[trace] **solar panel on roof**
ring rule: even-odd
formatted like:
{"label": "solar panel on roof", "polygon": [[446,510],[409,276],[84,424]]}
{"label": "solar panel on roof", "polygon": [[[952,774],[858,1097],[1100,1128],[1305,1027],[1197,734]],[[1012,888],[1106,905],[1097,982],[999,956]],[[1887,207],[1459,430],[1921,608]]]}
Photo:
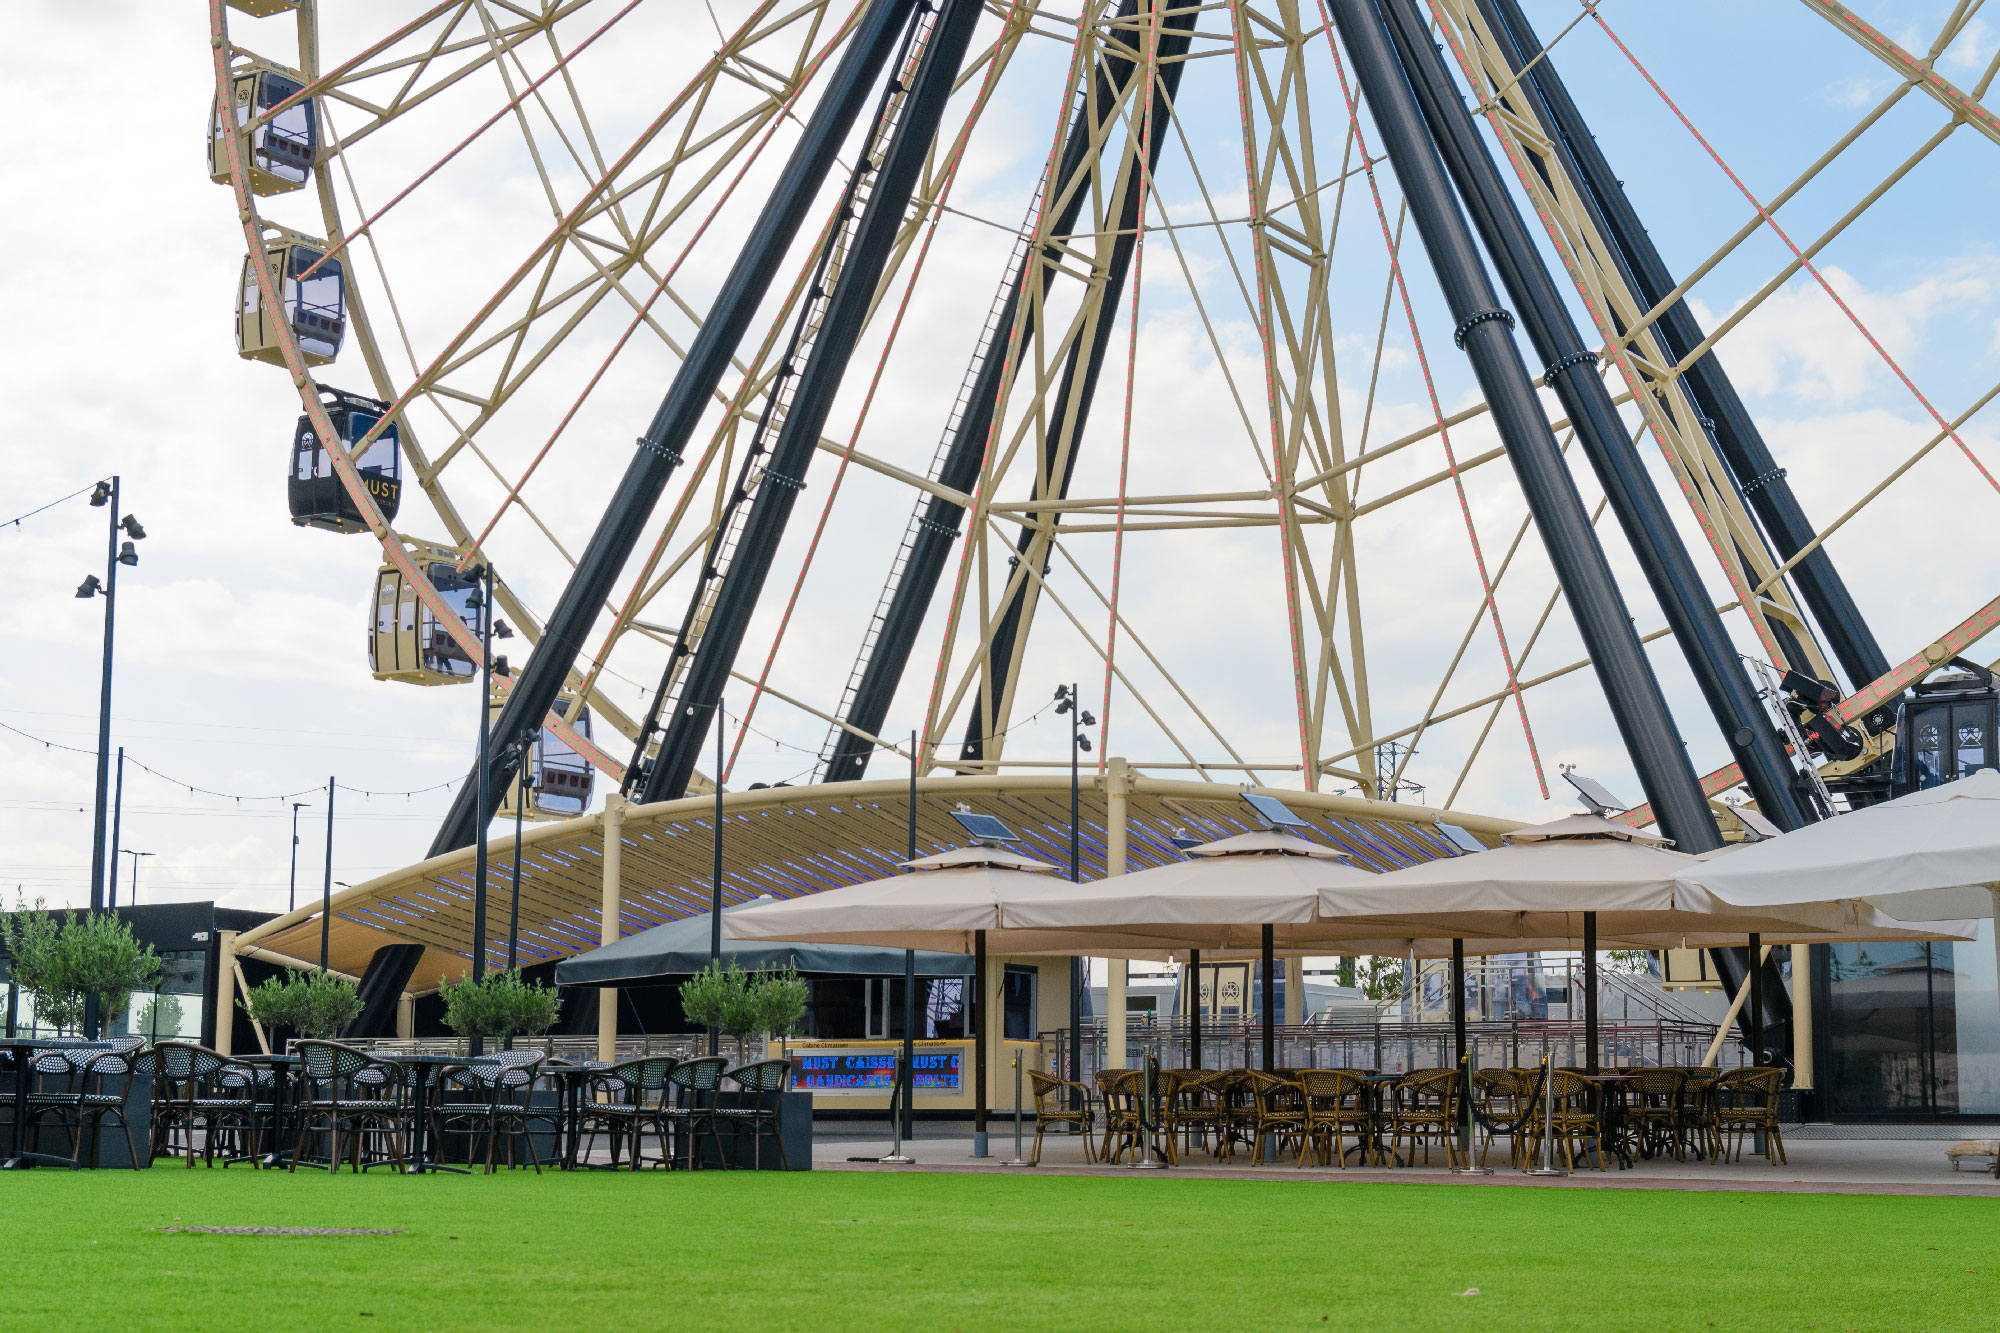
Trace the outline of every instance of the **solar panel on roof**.
{"label": "solar panel on roof", "polygon": [[985,843],[1004,843],[1021,842],[1020,837],[1014,833],[997,817],[976,812],[953,810],[951,814],[975,841]]}
{"label": "solar panel on roof", "polygon": [[1435,827],[1446,839],[1462,852],[1471,853],[1486,851],[1487,847],[1465,829],[1454,824],[1439,822]]}
{"label": "solar panel on roof", "polygon": [[1606,814],[1620,812],[1630,808],[1594,779],[1564,769],[1562,775],[1577,791],[1583,803],[1595,813]]}
{"label": "solar panel on roof", "polygon": [[1253,792],[1242,792],[1242,797],[1265,823],[1273,827],[1312,828],[1307,821],[1293,812],[1275,797]]}
{"label": "solar panel on roof", "polygon": [[1760,840],[1778,837],[1782,832],[1775,823],[1758,811],[1743,805],[1734,805],[1730,807],[1732,814],[1753,834]]}

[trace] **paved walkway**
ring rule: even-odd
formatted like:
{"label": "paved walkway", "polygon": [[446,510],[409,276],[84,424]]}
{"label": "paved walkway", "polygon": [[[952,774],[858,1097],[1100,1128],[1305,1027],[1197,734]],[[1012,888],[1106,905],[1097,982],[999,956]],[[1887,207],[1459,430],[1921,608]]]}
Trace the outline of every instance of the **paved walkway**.
{"label": "paved walkway", "polygon": [[[1244,1155],[1223,1164],[1201,1151],[1174,1169],[1146,1171],[1120,1165],[1086,1164],[1079,1139],[1046,1139],[1039,1175],[1372,1182],[1705,1191],[2000,1196],[2000,1180],[1971,1168],[1954,1172],[1944,1152],[1950,1142],[2000,1133],[1995,1127],[1967,1127],[1961,1140],[1926,1138],[1823,1138],[1817,1126],[1811,1134],[1786,1141],[1787,1164],[1777,1165],[1747,1155],[1738,1163],[1638,1159],[1631,1170],[1582,1168],[1569,1177],[1533,1177],[1509,1167],[1504,1145],[1492,1152],[1490,1176],[1450,1174],[1441,1163],[1403,1168],[1299,1169],[1289,1162],[1250,1168]],[[876,1161],[892,1147],[879,1124],[821,1123],[815,1140],[815,1170],[1022,1173],[1025,1169],[1001,1165],[1014,1155],[1011,1122],[994,1121],[986,1159],[973,1158],[969,1124],[921,1124],[906,1153],[916,1159],[914,1166],[884,1167]]]}

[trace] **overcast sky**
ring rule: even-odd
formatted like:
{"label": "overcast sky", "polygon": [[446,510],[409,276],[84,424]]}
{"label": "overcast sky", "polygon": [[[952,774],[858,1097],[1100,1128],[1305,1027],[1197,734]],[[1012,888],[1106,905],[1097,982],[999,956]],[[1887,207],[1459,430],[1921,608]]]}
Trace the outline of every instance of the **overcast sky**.
{"label": "overcast sky", "polygon": [[[470,688],[421,689],[369,679],[362,625],[380,549],[289,523],[282,482],[297,398],[282,372],[236,358],[227,314],[244,244],[225,189],[206,180],[202,127],[212,88],[206,27],[198,6],[19,1],[0,61],[0,304],[8,316],[0,368],[0,523],[115,473],[149,535],[121,582],[114,738],[129,754],[123,844],[141,852],[140,900],[207,899],[272,910],[286,905],[292,810],[279,793],[303,803],[300,892],[315,892],[325,871],[325,782],[337,775],[338,793],[331,877],[352,884],[421,856],[471,751],[476,701]],[[103,603],[72,596],[84,574],[102,571],[105,514],[75,497],[0,533],[0,894],[72,903],[86,899],[96,713]],[[1961,128],[1818,257],[1824,276],[1942,414],[1956,417],[1990,387],[2000,312],[1994,144]],[[1799,4],[1608,2],[1604,15],[1754,192],[1774,195],[1895,86],[1891,74]],[[1934,431],[1925,409],[1815,284],[1794,279],[1722,343],[1722,354],[1812,516],[1834,518]],[[956,220],[911,302],[901,385],[872,408],[860,447],[922,471],[1007,248],[1048,143],[1061,55],[1051,46],[1025,56],[996,94],[995,131],[971,140]],[[1297,760],[1274,540],[1253,536],[1134,539],[1122,575],[1133,621],[1254,759]],[[1131,493],[1165,493],[1197,471],[1205,489],[1259,484],[1223,368],[1261,402],[1254,327],[1224,314],[1214,357],[1201,318],[1236,296],[1224,255],[1190,239],[1185,276],[1168,248],[1149,241],[1129,462]],[[1901,660],[1993,596],[2000,499],[1956,447],[1939,448],[1830,545],[1891,660]],[[420,347],[457,325],[519,260],[548,206],[524,155],[482,145],[401,208],[381,237],[399,308]],[[1586,21],[1557,50],[1566,76],[1671,263],[1695,264],[1750,216],[1746,202],[1604,36]],[[1379,712],[1418,711],[1480,600],[1457,501],[1442,487],[1363,536]],[[881,581],[877,545],[900,535],[909,496],[877,478],[853,477],[772,678],[806,692],[818,676],[841,680]],[[655,345],[621,362],[535,496],[574,550],[672,366]],[[658,0],[577,67],[608,154],[661,105],[662,53],[685,68],[715,43],[705,12]],[[1781,220],[1801,245],[1818,236],[1943,123],[1937,104],[1913,94],[1788,208]],[[1637,786],[1585,675],[1531,699],[1544,767],[1572,761],[1637,799]],[[1218,209],[1243,208],[1235,88],[1222,61],[1192,62],[1181,111],[1202,170],[1235,155],[1236,187],[1216,186]],[[1540,799],[1519,725],[1503,714],[1458,805],[1523,818],[1552,817],[1570,803]],[[354,156],[368,198],[383,200],[457,140],[441,114]],[[731,782],[789,778],[810,765],[824,726],[770,705]],[[1711,322],[1744,303],[1789,256],[1780,240],[1762,234],[1702,281],[1695,304]],[[1377,440],[1423,425],[1431,411],[1406,336],[1389,338],[1375,407]],[[1116,490],[1126,342],[1121,330],[1078,489]],[[518,517],[503,527],[499,561],[536,610],[546,613],[565,570]],[[1471,401],[1427,272],[1412,262],[1412,291],[1447,411]],[[1077,635],[1044,607],[1051,629],[1025,674],[1040,709],[1044,680],[1103,680]],[[1521,503],[1502,467],[1476,473],[1468,495],[1492,561],[1511,538]],[[1342,354],[1365,368],[1382,297],[1379,245],[1341,309]],[[1654,656],[1698,763],[1721,761],[1684,671],[1663,641]],[[1907,46],[1923,50],[1951,5],[1897,1],[1856,6]],[[1976,85],[1995,53],[1992,32],[1975,20],[1938,66],[1955,83]],[[1478,715],[1411,767],[1437,802],[1478,730]],[[326,42],[330,60],[386,29],[398,5],[352,4]],[[1502,601],[1518,648],[1550,588],[1530,542],[1520,590]],[[1114,691],[1118,753],[1165,752],[1128,692]],[[1158,183],[1164,210],[1180,222],[1201,204],[1193,176],[1170,157]],[[788,592],[824,492],[809,488],[773,586]],[[1457,699],[1493,689],[1498,653],[1479,633]],[[1643,629],[1660,623],[1616,535],[1606,543]],[[468,80],[454,108],[477,124],[506,100],[497,82]],[[711,243],[687,270],[686,292],[709,293],[731,252]],[[575,366],[552,364],[549,393],[522,408],[550,414],[576,394]],[[506,472],[546,437],[546,421],[492,443]],[[1046,715],[1014,741],[1024,758],[1057,754],[1058,730]],[[1558,608],[1537,661],[1557,664],[1574,635]],[[493,478],[466,482],[467,513],[483,520],[500,493]],[[1548,0],[1528,6],[1545,35],[1576,17],[1574,5]],[[1992,468],[2000,448],[1978,416],[1960,436]],[[856,373],[828,434],[852,427],[867,376]],[[280,26],[232,19],[239,41],[290,39]],[[636,711],[645,669],[608,687]],[[366,388],[350,351],[325,379]],[[1080,558],[1092,578],[1110,578],[1109,544]],[[365,269],[358,279],[380,324],[388,305]],[[1331,175],[1339,120],[1325,120],[1320,153]],[[1317,113],[1333,117],[1339,89],[1314,84]],[[928,676],[890,719],[913,722]],[[1646,452],[1678,513],[1679,497],[1651,445]],[[436,533],[416,500],[402,526]],[[1461,454],[1489,447],[1477,426],[1463,432]],[[1409,477],[1442,465],[1411,454]]]}

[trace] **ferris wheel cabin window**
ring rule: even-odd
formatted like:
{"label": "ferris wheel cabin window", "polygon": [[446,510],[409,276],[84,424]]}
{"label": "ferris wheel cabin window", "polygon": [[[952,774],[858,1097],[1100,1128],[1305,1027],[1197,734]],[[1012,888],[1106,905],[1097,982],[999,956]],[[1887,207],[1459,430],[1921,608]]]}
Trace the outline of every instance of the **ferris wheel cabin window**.
{"label": "ferris wheel cabin window", "polygon": [[256,256],[247,257],[242,268],[236,312],[238,355],[248,359],[283,365],[285,356],[280,331],[288,326],[306,366],[327,365],[338,355],[346,331],[345,276],[339,257],[328,255],[324,244],[286,235],[267,244],[262,259],[277,291],[278,311],[275,317],[263,305]]}
{"label": "ferris wheel cabin window", "polygon": [[212,103],[208,146],[211,180],[227,184],[231,177],[226,135],[239,134],[252,193],[265,197],[304,188],[318,159],[319,118],[316,100],[297,97],[305,86],[298,74],[268,66],[250,56],[249,63],[232,72],[230,86],[231,108],[226,114],[218,103]]}
{"label": "ferris wheel cabin window", "polygon": [[[336,434],[385,521],[393,520],[398,512],[400,493],[400,439],[397,424],[392,420],[363,448],[362,443],[382,420],[388,404],[321,385],[318,392]],[[308,414],[299,416],[295,430],[288,495],[293,523],[345,533],[367,531],[369,522],[334,470],[332,456],[323,446]]]}
{"label": "ferris wheel cabin window", "polygon": [[[594,768],[580,753],[552,729],[545,727],[539,731],[533,746],[527,775],[529,812],[559,818],[581,815],[587,811],[594,790]],[[585,740],[591,739],[591,717],[587,708],[576,708],[572,727]],[[571,716],[572,700],[559,699],[554,707],[567,721]]]}
{"label": "ferris wheel cabin window", "polygon": [[[461,684],[476,676],[476,663],[438,619],[396,563],[385,563],[378,571],[375,600],[370,613],[370,665],[374,677],[424,685]],[[475,638],[483,635],[485,608],[474,605],[478,580],[456,569],[457,553],[447,547],[424,544],[411,552],[418,568],[449,609],[468,627]]]}

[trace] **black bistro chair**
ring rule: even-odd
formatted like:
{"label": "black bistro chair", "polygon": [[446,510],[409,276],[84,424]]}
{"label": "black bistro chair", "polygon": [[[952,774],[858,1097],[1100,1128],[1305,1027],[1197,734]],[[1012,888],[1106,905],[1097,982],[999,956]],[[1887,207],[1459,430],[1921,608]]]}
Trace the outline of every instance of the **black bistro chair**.
{"label": "black bistro chair", "polygon": [[135,1057],[141,1071],[153,1077],[152,1115],[153,1121],[148,1160],[164,1155],[181,1155],[190,1169],[198,1154],[209,1167],[226,1131],[248,1128],[254,1103],[234,1086],[224,1087],[222,1077],[230,1062],[217,1051],[190,1042],[164,1041]]}
{"label": "black bistro chair", "polygon": [[751,1064],[730,1072],[727,1076],[749,1096],[749,1105],[716,1107],[714,1114],[718,1126],[729,1126],[733,1133],[729,1161],[740,1165],[740,1141],[746,1130],[752,1138],[753,1169],[761,1170],[761,1140],[767,1134],[774,1139],[784,1170],[790,1170],[780,1122],[782,1095],[790,1086],[791,1064],[788,1059],[774,1059]]}
{"label": "black bistro chair", "polygon": [[433,1140],[440,1143],[447,1132],[472,1136],[467,1161],[477,1160],[480,1138],[484,1139],[486,1173],[496,1170],[496,1146],[505,1137],[507,1167],[516,1167],[515,1142],[525,1142],[534,1172],[540,1173],[539,1158],[529,1127],[533,1089],[544,1057],[539,1052],[517,1053],[529,1057],[504,1063],[482,1060],[443,1066],[436,1071],[437,1100],[430,1112]]}
{"label": "black bistro chair", "polygon": [[33,1133],[32,1151],[40,1152],[40,1131],[51,1126],[66,1131],[70,1136],[69,1159],[84,1166],[81,1156],[83,1134],[90,1133],[89,1167],[97,1166],[99,1141],[107,1119],[124,1134],[131,1167],[139,1170],[144,1164],[137,1153],[125,1104],[137,1056],[131,1049],[109,1049],[104,1044],[46,1049],[35,1053],[26,1075],[34,1079],[28,1097],[27,1128]]}
{"label": "black bistro chair", "polygon": [[717,1126],[715,1100],[728,1062],[721,1056],[708,1056],[679,1063],[670,1071],[669,1082],[676,1095],[674,1102],[664,1110],[668,1122],[675,1127],[676,1151],[685,1154],[686,1165],[692,1169],[700,1166],[699,1135],[706,1130],[714,1147],[717,1161],[723,1161]]}
{"label": "black bistro chair", "polygon": [[659,1145],[658,1165],[670,1168],[672,1121],[668,1099],[670,1075],[678,1063],[669,1056],[648,1056],[625,1061],[593,1075],[590,1098],[582,1104],[577,1132],[588,1135],[578,1158],[586,1163],[599,1131],[608,1136],[611,1170],[620,1166],[621,1147],[629,1142],[631,1170],[639,1170],[644,1163],[643,1144],[648,1129],[655,1134]]}
{"label": "black bistro chair", "polygon": [[342,1160],[342,1141],[346,1135],[348,1161],[355,1172],[382,1161],[390,1161],[400,1173],[404,1165],[403,1145],[413,1125],[409,1103],[404,1095],[404,1072],[401,1064],[340,1043],[311,1039],[294,1042],[291,1049],[299,1058],[299,1098],[296,1109],[296,1137],[289,1168],[294,1172],[306,1152],[310,1135],[329,1134],[328,1174],[336,1173]]}

